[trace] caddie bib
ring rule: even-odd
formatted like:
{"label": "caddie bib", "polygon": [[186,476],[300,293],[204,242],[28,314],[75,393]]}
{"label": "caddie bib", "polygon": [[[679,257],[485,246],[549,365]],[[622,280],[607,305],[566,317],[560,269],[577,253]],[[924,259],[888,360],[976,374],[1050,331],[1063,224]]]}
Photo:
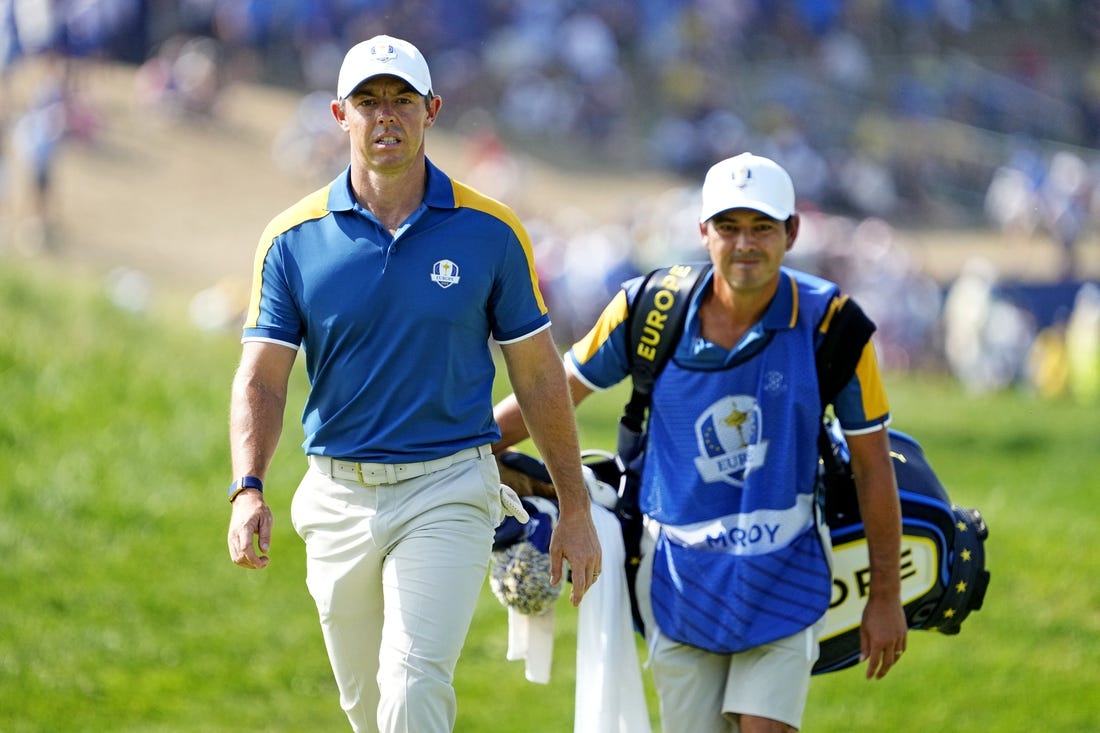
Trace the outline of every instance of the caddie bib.
{"label": "caddie bib", "polygon": [[816,505],[818,438],[821,414],[814,358],[814,328],[829,297],[824,293],[801,291],[801,303],[790,327],[765,330],[763,346],[718,372],[693,370],[671,360],[655,383],[641,499],[644,512],[662,525],[654,555],[651,600],[655,618],[663,633],[675,640],[718,653],[742,651],[790,635],[815,623],[826,611],[832,594],[827,531]]}

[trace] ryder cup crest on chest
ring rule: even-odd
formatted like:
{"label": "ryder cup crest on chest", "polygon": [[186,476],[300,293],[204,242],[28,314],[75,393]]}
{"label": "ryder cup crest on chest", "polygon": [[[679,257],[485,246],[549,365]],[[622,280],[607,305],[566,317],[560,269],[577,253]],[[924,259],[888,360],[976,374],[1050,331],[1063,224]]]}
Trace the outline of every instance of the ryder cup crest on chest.
{"label": "ryder cup crest on chest", "polygon": [[460,279],[458,265],[449,259],[443,259],[434,263],[430,277],[433,282],[445,289],[458,283]]}

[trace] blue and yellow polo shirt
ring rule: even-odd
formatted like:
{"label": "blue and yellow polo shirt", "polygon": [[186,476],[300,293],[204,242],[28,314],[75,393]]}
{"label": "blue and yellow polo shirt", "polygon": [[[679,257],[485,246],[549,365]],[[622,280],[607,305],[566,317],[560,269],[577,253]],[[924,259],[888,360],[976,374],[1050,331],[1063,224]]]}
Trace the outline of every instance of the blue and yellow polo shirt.
{"label": "blue and yellow polo shirt", "polygon": [[511,209],[454,180],[428,161],[425,201],[392,236],[371,213],[356,202],[350,187],[350,170],[275,217],[263,233],[255,256],[252,292],[242,340],[272,342],[304,350],[311,389],[302,415],[306,453],[364,461],[396,463],[432,459],[500,439],[499,431],[492,417],[492,388],[495,370],[488,339],[508,344],[550,327],[549,315],[538,286],[530,239]]}

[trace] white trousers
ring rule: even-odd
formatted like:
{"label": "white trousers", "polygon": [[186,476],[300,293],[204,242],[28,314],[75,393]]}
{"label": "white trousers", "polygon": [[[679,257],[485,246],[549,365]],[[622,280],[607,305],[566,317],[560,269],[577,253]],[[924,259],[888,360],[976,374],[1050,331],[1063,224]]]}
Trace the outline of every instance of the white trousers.
{"label": "white trousers", "polygon": [[344,709],[353,730],[362,733],[450,733],[455,725],[456,709],[453,676],[488,569],[494,530],[502,519],[497,466],[492,455],[460,462],[440,471],[389,485],[370,486],[332,478],[311,467],[294,494],[291,510],[292,524],[307,546],[307,586],[316,603],[325,643]]}

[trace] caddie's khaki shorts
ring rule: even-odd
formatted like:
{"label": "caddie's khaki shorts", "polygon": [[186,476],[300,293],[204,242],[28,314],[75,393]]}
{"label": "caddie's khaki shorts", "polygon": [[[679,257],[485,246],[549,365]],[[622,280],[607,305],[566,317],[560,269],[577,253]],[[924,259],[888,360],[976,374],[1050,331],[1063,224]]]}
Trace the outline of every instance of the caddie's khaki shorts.
{"label": "caddie's khaki shorts", "polygon": [[789,637],[737,654],[717,654],[674,641],[659,631],[650,601],[653,555],[658,525],[649,521],[642,539],[643,558],[636,581],[636,589],[646,633],[650,667],[660,704],[662,733],[737,733],[739,715],[752,715],[780,721],[800,729],[809,689],[811,673],[819,652],[818,639],[824,627],[824,620]]}

